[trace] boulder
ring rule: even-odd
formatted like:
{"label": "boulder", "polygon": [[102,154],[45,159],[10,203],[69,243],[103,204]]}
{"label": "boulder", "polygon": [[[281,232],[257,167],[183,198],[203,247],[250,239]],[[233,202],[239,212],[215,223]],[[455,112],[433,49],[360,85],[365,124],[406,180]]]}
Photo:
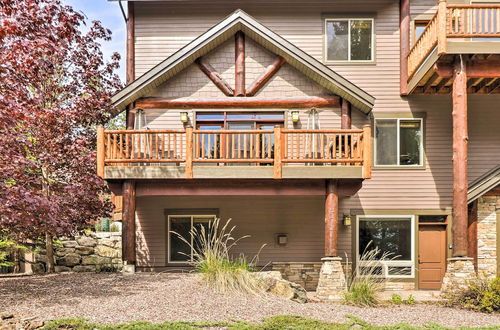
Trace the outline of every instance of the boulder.
{"label": "boulder", "polygon": [[77,243],[82,246],[94,247],[97,244],[96,240],[90,237],[86,236],[83,236],[77,239]]}
{"label": "boulder", "polygon": [[69,253],[64,256],[65,257],[57,258],[57,264],[61,266],[64,266],[71,267],[79,264],[81,259],[80,255],[79,255],[75,253]]}
{"label": "boulder", "polygon": [[80,254],[81,255],[89,255],[95,252],[93,247],[85,246],[79,246],[75,248],[76,253]]}
{"label": "boulder", "polygon": [[300,285],[283,279],[280,272],[276,271],[269,271],[267,272],[258,272],[254,273],[260,284],[265,291],[270,293],[296,302],[303,303],[307,303],[307,293],[305,289]]}
{"label": "boulder", "polygon": [[64,247],[69,248],[73,248],[77,246],[77,242],[73,240],[69,240],[71,241],[63,241],[62,243]]}
{"label": "boulder", "polygon": [[103,257],[113,258],[117,258],[119,256],[119,252],[118,250],[111,247],[101,245],[96,247],[96,254]]}
{"label": "boulder", "polygon": [[111,239],[100,239],[99,241],[99,245],[110,247],[114,248],[113,247],[115,246],[116,242]]}
{"label": "boulder", "polygon": [[55,256],[61,257],[64,256],[69,253],[74,253],[75,251],[75,249],[73,248],[56,248],[54,252]]}
{"label": "boulder", "polygon": [[76,272],[95,272],[96,270],[95,266],[85,265],[86,266],[79,265],[74,267],[73,266],[73,271]]}
{"label": "boulder", "polygon": [[107,264],[111,263],[110,260],[111,262],[110,258],[103,257],[101,256],[92,255],[90,256],[86,256],[82,257],[82,264],[85,265],[90,265]]}
{"label": "boulder", "polygon": [[62,272],[67,272],[71,271],[71,268],[64,266],[55,266],[55,272],[59,273]]}

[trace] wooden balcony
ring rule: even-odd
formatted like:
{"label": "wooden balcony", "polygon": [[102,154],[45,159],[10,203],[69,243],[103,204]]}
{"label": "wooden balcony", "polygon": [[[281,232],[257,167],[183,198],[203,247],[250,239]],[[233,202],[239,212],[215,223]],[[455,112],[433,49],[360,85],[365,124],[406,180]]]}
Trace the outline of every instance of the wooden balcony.
{"label": "wooden balcony", "polygon": [[104,179],[143,179],[242,178],[276,179],[287,178],[322,178],[367,179],[371,177],[371,126],[366,126],[362,129],[338,130],[304,130],[284,129],[277,127],[273,130],[194,130],[190,127],[183,130],[115,130],[105,131],[101,126],[98,130],[97,171]]}
{"label": "wooden balcony", "polygon": [[468,66],[468,93],[477,93],[484,94],[500,92],[500,81],[497,77],[500,60],[500,5],[496,4],[460,5],[448,5],[445,1],[441,1],[436,14],[430,21],[419,39],[415,42],[408,55],[408,91],[413,94],[436,93],[446,94],[451,92],[453,63],[459,58]]}

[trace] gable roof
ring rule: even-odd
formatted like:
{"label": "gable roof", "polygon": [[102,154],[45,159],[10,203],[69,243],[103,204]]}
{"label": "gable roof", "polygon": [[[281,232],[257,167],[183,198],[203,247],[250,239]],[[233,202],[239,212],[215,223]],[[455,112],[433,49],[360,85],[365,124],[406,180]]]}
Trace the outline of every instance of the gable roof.
{"label": "gable roof", "polygon": [[199,57],[205,55],[230,38],[239,30],[243,32],[262,46],[272,52],[285,58],[286,62],[317,83],[333,93],[349,101],[353,106],[366,113],[370,112],[374,104],[375,98],[341,76],[314,58],[263,25],[243,11],[238,9],[226,18],[145,73],[113,96],[112,101],[115,106],[122,110],[129,104],[139,98],[144,96],[191,64]]}
{"label": "gable roof", "polygon": [[468,193],[468,203],[470,203],[477,199],[500,184],[500,165],[499,165],[472,182],[469,186]]}

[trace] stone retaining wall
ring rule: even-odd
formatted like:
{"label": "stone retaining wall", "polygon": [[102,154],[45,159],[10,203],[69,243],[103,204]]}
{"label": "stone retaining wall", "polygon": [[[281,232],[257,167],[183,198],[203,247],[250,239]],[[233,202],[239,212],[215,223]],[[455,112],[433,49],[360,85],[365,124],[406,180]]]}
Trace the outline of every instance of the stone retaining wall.
{"label": "stone retaining wall", "polygon": [[286,280],[300,285],[308,291],[312,291],[316,290],[318,283],[322,262],[272,262],[272,271],[279,271],[284,279]]}
{"label": "stone retaining wall", "polygon": [[478,273],[489,277],[497,275],[497,228],[498,214],[500,214],[500,196],[484,196],[479,198],[478,203],[478,225],[477,229],[478,241]]}
{"label": "stone retaining wall", "polygon": [[[55,272],[73,271],[78,272],[103,272],[118,271],[122,269],[121,248],[121,232],[85,232],[83,235],[72,238],[60,238],[61,246],[56,245],[54,253],[55,261]],[[42,249],[35,257],[36,262],[33,266],[33,272],[37,273],[41,273],[45,272],[46,262],[46,251]]]}

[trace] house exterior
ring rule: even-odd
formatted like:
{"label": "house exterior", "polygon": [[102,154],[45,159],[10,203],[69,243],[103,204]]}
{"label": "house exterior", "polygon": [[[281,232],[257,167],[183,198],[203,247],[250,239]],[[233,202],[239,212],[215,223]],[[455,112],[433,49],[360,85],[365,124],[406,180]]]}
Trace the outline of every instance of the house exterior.
{"label": "house exterior", "polygon": [[279,269],[290,279],[319,290],[324,297],[335,299],[343,273],[362,266],[361,254],[372,245],[395,256],[379,263],[381,275],[390,279],[388,286],[395,289],[438,289],[453,282],[458,273],[480,271],[492,277],[498,273],[497,234],[499,211],[500,111],[500,3],[490,2],[421,0],[316,1],[230,1],[128,1],[127,86],[112,98],[117,108],[127,112],[127,130],[98,132],[98,174],[107,180],[113,192],[123,200],[123,259],[130,269],[153,270],[187,266],[192,251],[171,232],[176,231],[189,239],[189,230],[215,218],[232,219],[237,235],[251,235],[236,246],[234,253],[252,257],[259,252],[258,265]]}

